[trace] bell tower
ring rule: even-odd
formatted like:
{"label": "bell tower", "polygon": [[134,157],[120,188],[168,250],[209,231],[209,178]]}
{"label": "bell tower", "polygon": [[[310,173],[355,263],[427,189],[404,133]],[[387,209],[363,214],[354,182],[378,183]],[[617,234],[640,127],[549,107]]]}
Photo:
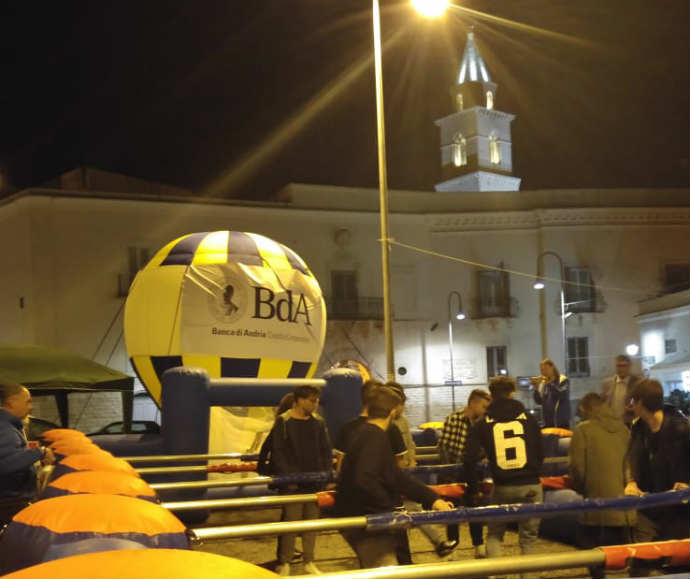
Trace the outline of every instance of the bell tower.
{"label": "bell tower", "polygon": [[435,186],[437,192],[483,191],[518,191],[521,179],[512,175],[512,157],[511,124],[516,116],[495,109],[497,84],[492,81],[485,63],[475,43],[474,30],[468,32],[457,81],[450,91],[455,112],[434,122],[440,128],[442,176],[444,180]]}

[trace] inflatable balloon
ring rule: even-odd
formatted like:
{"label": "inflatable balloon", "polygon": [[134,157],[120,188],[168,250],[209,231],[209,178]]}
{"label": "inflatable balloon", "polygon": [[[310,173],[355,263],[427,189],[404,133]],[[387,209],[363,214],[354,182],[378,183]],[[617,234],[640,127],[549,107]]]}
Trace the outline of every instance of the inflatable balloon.
{"label": "inflatable balloon", "polygon": [[35,579],[39,577],[55,579],[233,579],[239,578],[250,579],[272,578],[278,577],[275,573],[247,562],[232,558],[198,551],[167,549],[148,549],[144,550],[127,550],[96,552],[78,555],[34,566],[7,575],[2,579]]}
{"label": "inflatable balloon", "polygon": [[169,243],[136,275],[126,302],[124,327],[127,351],[136,373],[155,401],[160,405],[161,377],[164,371],[175,366],[193,366],[205,368],[212,377],[304,378],[312,376],[317,366],[325,338],[326,322],[325,305],[318,282],[303,260],[289,248],[261,235],[234,231],[217,231],[185,235]]}
{"label": "inflatable balloon", "polygon": [[119,472],[97,471],[77,471],[63,475],[49,483],[41,494],[41,500],[70,494],[112,494],[132,497],[155,502],[159,502],[154,490],[142,479],[133,475]]}
{"label": "inflatable balloon", "polygon": [[124,539],[140,543],[149,548],[189,548],[184,525],[166,509],[159,505],[125,496],[90,494],[82,494],[57,497],[36,502],[17,513],[5,529],[0,540],[0,573],[6,573],[41,563],[52,546],[94,538]]}
{"label": "inflatable balloon", "polygon": [[117,472],[123,473],[135,477],[139,476],[135,469],[128,462],[115,457],[104,451],[100,453],[94,454],[77,454],[68,456],[61,460],[55,465],[51,478],[51,480],[56,480],[62,476],[72,472],[83,471],[94,471]]}
{"label": "inflatable balloon", "polygon": [[58,428],[45,431],[39,436],[43,441],[47,443],[64,440],[81,439],[87,439],[86,435],[82,432],[74,429],[66,429]]}
{"label": "inflatable balloon", "polygon": [[371,372],[367,366],[363,363],[355,360],[340,360],[332,366],[332,369],[343,368],[354,370],[360,373],[362,378],[362,382],[366,382],[371,379]]}

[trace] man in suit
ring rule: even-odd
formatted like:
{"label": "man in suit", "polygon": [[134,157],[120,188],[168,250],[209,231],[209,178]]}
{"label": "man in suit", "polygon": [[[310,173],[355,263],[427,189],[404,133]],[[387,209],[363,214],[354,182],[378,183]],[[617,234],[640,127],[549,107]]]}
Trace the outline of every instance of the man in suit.
{"label": "man in suit", "polygon": [[618,355],[615,360],[616,371],[615,375],[604,380],[602,384],[602,396],[611,410],[613,415],[622,419],[625,424],[630,426],[634,417],[634,413],[630,404],[632,393],[637,385],[644,377],[631,374],[631,361],[629,357],[625,355]]}

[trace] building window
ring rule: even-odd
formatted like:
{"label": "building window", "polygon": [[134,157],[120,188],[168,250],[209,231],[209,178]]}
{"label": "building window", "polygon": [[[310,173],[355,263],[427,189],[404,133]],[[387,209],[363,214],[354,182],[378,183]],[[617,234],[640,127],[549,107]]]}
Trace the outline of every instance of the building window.
{"label": "building window", "polygon": [[461,133],[457,133],[454,135],[452,148],[453,154],[453,162],[456,167],[459,167],[467,164],[467,145],[466,140]]}
{"label": "building window", "polygon": [[589,268],[581,267],[570,267],[566,269],[566,285],[565,290],[566,312],[578,313],[591,312],[595,312],[595,297],[594,286]]}
{"label": "building window", "polygon": [[506,346],[491,346],[486,348],[487,364],[487,377],[490,378],[496,376],[508,374],[507,365],[507,350]]}
{"label": "building window", "polygon": [[146,266],[150,259],[150,249],[141,247],[129,247],[127,251],[128,259],[128,273],[118,275],[118,297],[124,297],[128,295],[129,288],[138,272]]}
{"label": "building window", "polygon": [[674,293],[686,290],[690,288],[690,265],[686,264],[667,264],[664,268],[664,293]]}
{"label": "building window", "polygon": [[458,112],[460,112],[464,110],[463,94],[457,94],[456,97],[456,107]]}
{"label": "building window", "polygon": [[356,272],[352,270],[335,270],[331,272],[331,284],[332,306],[333,313],[337,315],[356,316],[358,312],[359,305]]}
{"label": "building window", "polygon": [[[509,276],[507,272],[490,270],[482,270],[477,272],[478,278],[478,295],[479,317],[483,318],[490,317],[510,317],[510,297]],[[498,266],[503,268],[503,262]]]}
{"label": "building window", "polygon": [[489,138],[489,152],[490,162],[493,164],[500,164],[500,149],[498,140],[496,136],[492,134]]}
{"label": "building window", "polygon": [[567,368],[567,374],[571,377],[585,377],[590,376],[590,368],[588,356],[588,338],[574,337],[567,339],[567,349],[568,353]]}
{"label": "building window", "polygon": [[666,339],[665,342],[665,354],[672,354],[677,352],[677,344],[676,339]]}
{"label": "building window", "polygon": [[494,96],[492,91],[487,91],[486,94],[486,108],[490,110],[494,108]]}

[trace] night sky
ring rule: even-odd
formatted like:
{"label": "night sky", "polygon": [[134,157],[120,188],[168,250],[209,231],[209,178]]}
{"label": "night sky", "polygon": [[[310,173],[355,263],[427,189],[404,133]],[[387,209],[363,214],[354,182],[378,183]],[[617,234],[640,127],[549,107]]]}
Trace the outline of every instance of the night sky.
{"label": "night sky", "polygon": [[[371,2],[365,0],[205,0],[50,2],[26,0],[2,4],[2,122],[0,126],[0,167],[5,182],[16,188],[39,184],[70,168],[86,165],[194,189],[200,193],[264,199],[289,182],[375,187],[377,182],[373,67],[363,67],[361,75],[346,75],[371,54]],[[383,56],[389,177],[391,188],[431,190],[440,177],[438,130],[432,121],[452,112],[449,88],[455,79],[468,25],[474,25],[478,46],[498,87],[496,108],[518,115],[513,125],[514,174],[523,178],[522,188],[659,187],[688,185],[690,19],[686,0],[454,0],[466,10],[454,9],[441,21],[424,21],[405,2],[382,1],[383,39],[391,39]]]}

